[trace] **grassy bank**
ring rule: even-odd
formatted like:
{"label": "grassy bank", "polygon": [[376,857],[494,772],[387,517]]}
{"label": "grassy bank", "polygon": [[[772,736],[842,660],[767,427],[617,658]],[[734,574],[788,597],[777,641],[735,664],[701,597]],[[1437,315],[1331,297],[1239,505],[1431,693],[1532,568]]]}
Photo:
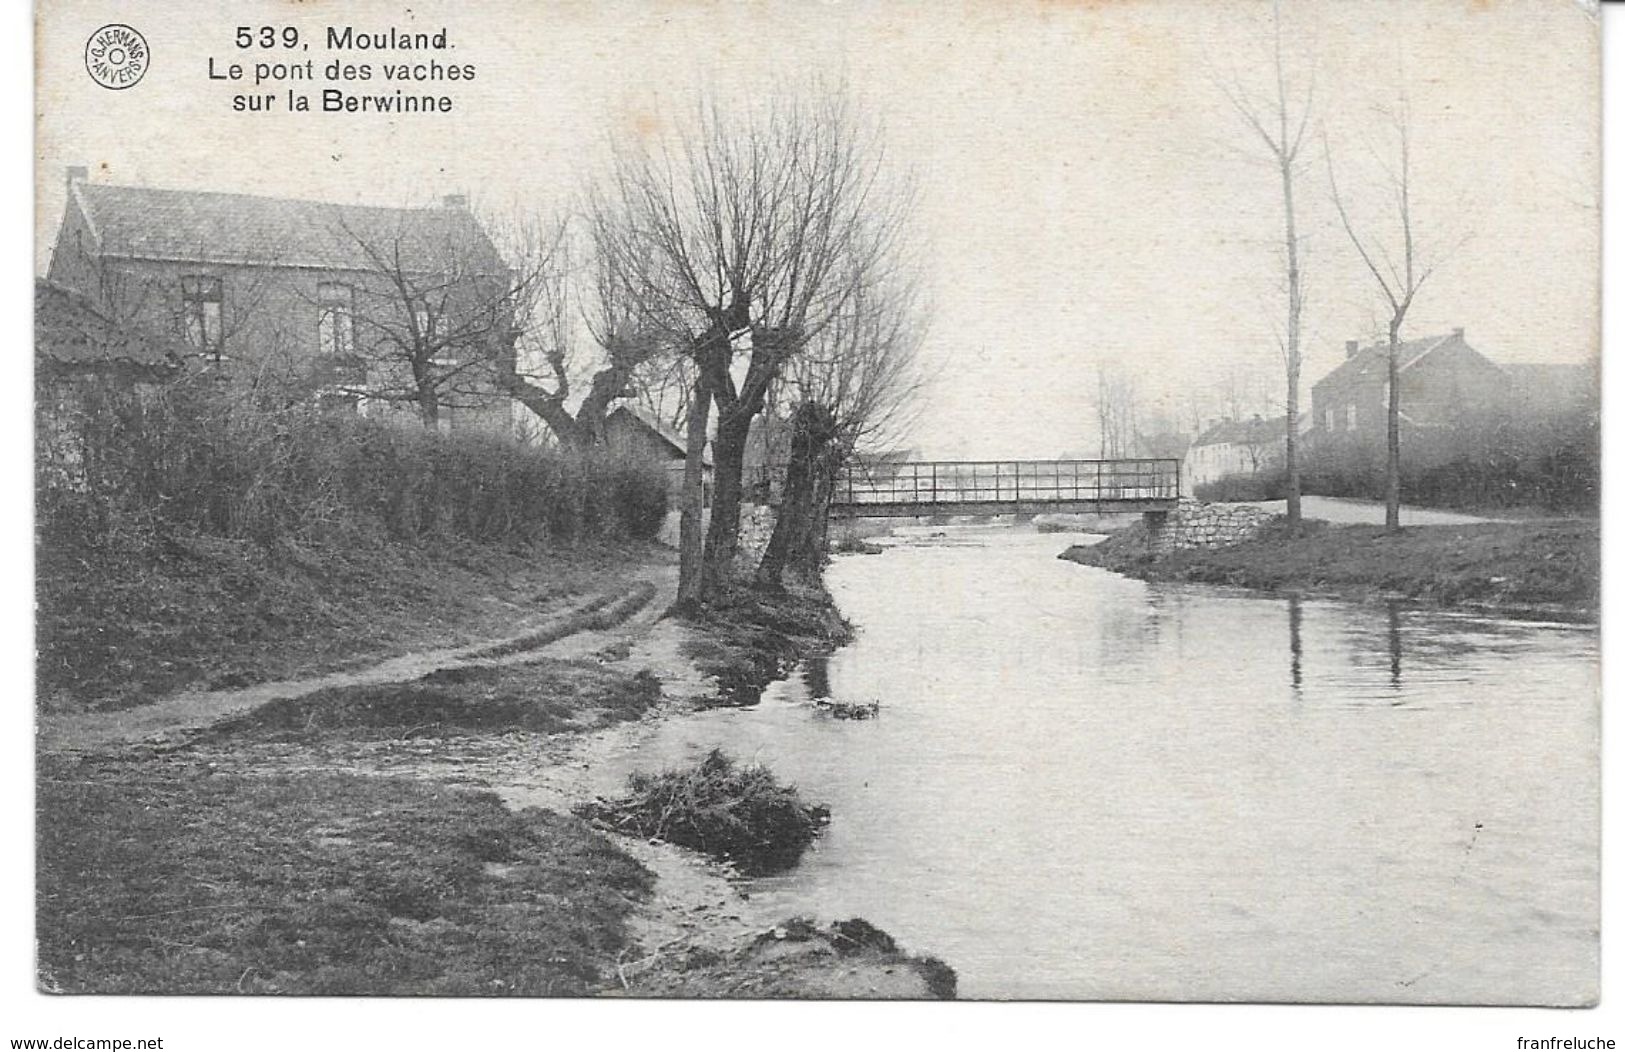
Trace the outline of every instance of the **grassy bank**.
{"label": "grassy bank", "polygon": [[521,732],[543,734],[590,730],[644,715],[660,701],[660,682],[645,670],[629,675],[590,661],[540,658],[517,665],[464,667],[436,670],[414,681],[324,689],[301,697],[277,699],[241,715],[214,724],[196,737],[215,744],[245,740],[302,743],[460,737]]}
{"label": "grassy bank", "polygon": [[42,760],[37,801],[39,966],[43,988],[62,992],[517,995],[579,995],[597,990],[627,944],[626,917],[653,884],[645,869],[579,820],[539,810],[509,811],[493,794],[413,780],[332,774],[225,772],[174,757],[132,756]]}
{"label": "grassy bank", "polygon": [[1357,597],[1390,596],[1437,604],[1588,618],[1597,616],[1600,581],[1600,534],[1596,520],[1411,527],[1393,535],[1376,526],[1333,527],[1309,522],[1295,537],[1280,526],[1254,539],[1227,548],[1180,551],[1153,558],[1147,552],[1144,525],[1137,524],[1117,532],[1099,544],[1072,547],[1061,557],[1143,579],[1213,583],[1281,592],[1328,593]]}

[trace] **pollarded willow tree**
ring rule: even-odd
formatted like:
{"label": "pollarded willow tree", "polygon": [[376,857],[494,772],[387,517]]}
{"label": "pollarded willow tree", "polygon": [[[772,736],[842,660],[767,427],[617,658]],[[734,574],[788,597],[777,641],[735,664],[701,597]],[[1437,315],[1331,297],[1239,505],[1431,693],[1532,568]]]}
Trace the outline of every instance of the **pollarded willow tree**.
{"label": "pollarded willow tree", "polygon": [[615,402],[635,396],[641,380],[660,369],[670,349],[660,328],[642,313],[613,262],[614,235],[603,227],[603,217],[594,215],[585,224],[566,218],[549,224],[526,220],[501,231],[514,265],[514,282],[525,286],[524,294],[515,297],[511,340],[500,348],[494,364],[497,380],[509,395],[539,417],[562,445],[582,449],[606,444],[605,422]]}
{"label": "pollarded willow tree", "polygon": [[[594,201],[595,222],[608,234],[608,254],[643,316],[655,320],[675,349],[693,362],[681,527],[679,607],[692,606],[729,579],[737,550],[745,450],[750,429],[780,373],[844,312],[855,293],[887,266],[909,213],[912,197],[889,173],[878,127],[860,118],[845,91],[780,92],[732,110],[714,98],[664,140],[624,140],[617,145],[611,176]],[[716,412],[713,458],[715,477],[710,523],[701,542],[703,452],[713,406]]]}
{"label": "pollarded willow tree", "polygon": [[919,354],[927,323],[920,295],[905,273],[858,285],[845,308],[787,368],[781,383],[781,399],[792,405],[789,449],[777,522],[755,576],[757,586],[779,589],[786,575],[815,578],[827,553],[828,510],[839,473],[864,449],[881,453],[906,434],[919,408],[918,395],[925,378]]}

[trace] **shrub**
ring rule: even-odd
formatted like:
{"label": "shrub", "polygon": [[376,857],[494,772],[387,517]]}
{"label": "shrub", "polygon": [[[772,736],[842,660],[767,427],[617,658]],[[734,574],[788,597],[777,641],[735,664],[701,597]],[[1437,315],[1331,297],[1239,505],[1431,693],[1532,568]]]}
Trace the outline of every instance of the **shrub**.
{"label": "shrub", "polygon": [[370,419],[309,404],[267,407],[196,377],[155,391],[89,384],[42,393],[38,427],[38,511],[42,537],[100,544],[121,540],[139,542],[162,534],[189,533],[262,542],[327,538],[413,540],[431,537],[529,543],[653,538],[665,514],[665,474],[655,465],[602,453],[581,453],[524,446],[504,437],[471,432],[442,436],[405,421]]}
{"label": "shrub", "polygon": [[[1536,426],[1512,424],[1411,433],[1402,437],[1400,489],[1404,502],[1434,507],[1482,511],[1511,508],[1537,508],[1560,513],[1596,514],[1600,490],[1600,444],[1596,418],[1576,417]],[[1372,446],[1324,442],[1306,449],[1300,473],[1303,494],[1374,500],[1385,499],[1385,450]],[[1197,499],[1215,501],[1259,501],[1286,498],[1285,469],[1275,468],[1255,474],[1231,475],[1194,487]]]}
{"label": "shrub", "polygon": [[1222,502],[1264,501],[1282,499],[1286,496],[1286,481],[1284,472],[1267,472],[1259,474],[1235,474],[1223,476],[1215,480],[1195,485],[1193,492],[1197,500]]}
{"label": "shrub", "polygon": [[581,807],[578,813],[600,820],[618,831],[656,838],[733,861],[741,870],[755,875],[792,867],[829,819],[827,807],[807,804],[794,787],[782,785],[766,767],[756,764],[743,767],[719,750],[712,750],[698,765],[685,769],[673,769],[652,775],[638,772],[629,779],[627,795],[616,801],[598,801]]}

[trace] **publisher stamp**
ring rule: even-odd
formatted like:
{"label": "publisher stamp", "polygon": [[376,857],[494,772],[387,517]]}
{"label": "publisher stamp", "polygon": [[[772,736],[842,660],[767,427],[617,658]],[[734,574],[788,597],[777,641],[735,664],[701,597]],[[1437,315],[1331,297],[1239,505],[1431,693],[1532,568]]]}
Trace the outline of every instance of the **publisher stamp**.
{"label": "publisher stamp", "polygon": [[101,86],[113,90],[122,90],[135,86],[144,76],[150,63],[150,52],[146,41],[142,34],[129,25],[115,23],[102,26],[91,35],[86,44],[85,53],[85,66],[92,79]]}

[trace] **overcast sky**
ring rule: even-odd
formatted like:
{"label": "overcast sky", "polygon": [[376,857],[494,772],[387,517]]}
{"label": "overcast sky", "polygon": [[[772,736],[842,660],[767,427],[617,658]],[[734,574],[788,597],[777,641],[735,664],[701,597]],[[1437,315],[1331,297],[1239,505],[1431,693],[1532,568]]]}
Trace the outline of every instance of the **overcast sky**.
{"label": "overcast sky", "polygon": [[[556,208],[592,173],[614,133],[659,130],[703,93],[740,100],[762,84],[821,74],[843,79],[886,127],[891,158],[915,168],[921,189],[917,219],[934,307],[927,353],[937,374],[913,441],[930,455],[1004,457],[1094,453],[1094,378],[1101,363],[1133,370],[1143,404],[1172,407],[1237,370],[1254,370],[1281,391],[1274,335],[1282,313],[1278,258],[1279,186],[1269,170],[1248,162],[1246,131],[1226,107],[1209,71],[1232,71],[1263,88],[1266,5],[1189,0],[1103,2],[538,4],[278,3],[132,9],[127,3],[40,0],[39,267],[43,270],[63,205],[62,167],[86,163],[98,181],[404,205],[467,191],[486,207]],[[1346,338],[1370,337],[1382,323],[1375,289],[1334,222],[1320,143],[1323,134],[1359,220],[1378,220],[1372,107],[1407,93],[1414,117],[1416,216],[1425,250],[1451,250],[1405,328],[1413,337],[1464,326],[1470,343],[1497,361],[1578,361],[1596,352],[1598,63],[1594,15],[1572,0],[1399,0],[1285,5],[1292,67],[1303,74],[1313,63],[1317,120],[1312,164],[1301,180],[1309,275],[1307,381],[1336,365]],[[457,49],[442,58],[479,67],[450,116],[232,115],[229,87],[207,80],[208,56],[231,62],[237,24],[299,25],[321,65],[323,26],[448,28]],[[92,84],[82,66],[84,42],[99,25],[132,20],[152,46],[152,70],[134,89],[112,92]]]}

